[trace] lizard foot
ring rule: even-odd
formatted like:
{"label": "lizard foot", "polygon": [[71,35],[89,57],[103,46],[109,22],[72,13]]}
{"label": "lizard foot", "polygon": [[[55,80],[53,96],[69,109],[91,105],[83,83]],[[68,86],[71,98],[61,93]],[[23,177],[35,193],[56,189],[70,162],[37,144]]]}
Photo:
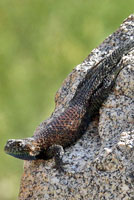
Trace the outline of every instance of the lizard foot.
{"label": "lizard foot", "polygon": [[62,146],[60,145],[53,145],[49,148],[48,152],[50,156],[51,154],[51,157],[54,157],[55,163],[56,164],[52,167],[56,168],[59,172],[65,172],[65,170],[64,166],[69,163],[64,163],[62,159],[64,154],[64,150]]}

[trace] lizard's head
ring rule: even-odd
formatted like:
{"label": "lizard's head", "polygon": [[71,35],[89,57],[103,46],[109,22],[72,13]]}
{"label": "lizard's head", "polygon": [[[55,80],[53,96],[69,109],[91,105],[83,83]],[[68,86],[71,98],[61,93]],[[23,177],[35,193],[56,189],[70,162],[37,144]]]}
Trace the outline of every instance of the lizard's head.
{"label": "lizard's head", "polygon": [[32,138],[27,138],[25,139],[12,139],[8,140],[5,146],[4,151],[8,154],[14,157],[24,160],[36,160],[38,155],[40,154],[40,148],[34,143],[34,139]]}

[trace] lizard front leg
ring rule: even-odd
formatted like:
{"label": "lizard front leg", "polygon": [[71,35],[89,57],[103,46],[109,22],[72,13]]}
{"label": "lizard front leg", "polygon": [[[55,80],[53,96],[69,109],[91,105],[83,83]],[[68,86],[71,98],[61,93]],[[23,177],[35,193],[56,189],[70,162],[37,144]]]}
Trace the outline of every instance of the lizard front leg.
{"label": "lizard front leg", "polygon": [[50,158],[54,157],[55,163],[54,168],[55,168],[61,172],[61,171],[64,172],[64,165],[68,164],[69,163],[64,163],[63,160],[64,150],[62,146],[60,145],[55,144],[51,146],[50,146],[45,154],[46,154],[47,157]]}

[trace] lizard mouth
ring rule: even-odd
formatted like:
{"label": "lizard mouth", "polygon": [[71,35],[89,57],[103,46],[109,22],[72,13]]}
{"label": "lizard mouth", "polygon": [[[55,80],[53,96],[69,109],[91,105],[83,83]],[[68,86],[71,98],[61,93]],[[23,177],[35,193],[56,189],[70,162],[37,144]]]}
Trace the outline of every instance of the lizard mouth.
{"label": "lizard mouth", "polygon": [[4,148],[5,153],[14,157],[17,158],[24,160],[36,160],[38,155],[40,152],[35,150],[35,149],[32,143],[34,141],[33,138],[28,138],[26,139],[17,140],[13,139],[8,140]]}
{"label": "lizard mouth", "polygon": [[36,160],[36,156],[32,156],[27,154],[23,154],[19,153],[20,154],[14,153],[6,152],[6,149],[5,152],[9,155],[22,160]]}

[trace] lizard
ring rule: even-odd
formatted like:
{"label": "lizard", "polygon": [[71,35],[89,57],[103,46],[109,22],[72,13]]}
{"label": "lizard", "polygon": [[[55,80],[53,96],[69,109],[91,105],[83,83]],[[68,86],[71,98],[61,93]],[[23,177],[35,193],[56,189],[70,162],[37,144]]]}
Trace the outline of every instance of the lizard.
{"label": "lizard", "polygon": [[64,152],[64,148],[68,147],[76,142],[84,133],[87,127],[87,125],[91,120],[94,113],[98,110],[109,95],[113,88],[115,84],[116,79],[118,75],[123,68],[123,63],[122,59],[123,55],[127,54],[134,46],[134,41],[131,39],[122,45],[117,48],[111,53],[105,57],[88,71],[85,80],[80,84],[78,92],[76,92],[74,96],[70,101],[68,106],[57,116],[51,116],[49,122],[43,121],[36,129],[33,136],[28,138],[20,139],[12,139],[8,140],[4,148],[5,152],[10,155],[17,158],[24,160],[35,160],[42,159],[46,160],[54,157],[57,166],[64,164],[62,159]]}

